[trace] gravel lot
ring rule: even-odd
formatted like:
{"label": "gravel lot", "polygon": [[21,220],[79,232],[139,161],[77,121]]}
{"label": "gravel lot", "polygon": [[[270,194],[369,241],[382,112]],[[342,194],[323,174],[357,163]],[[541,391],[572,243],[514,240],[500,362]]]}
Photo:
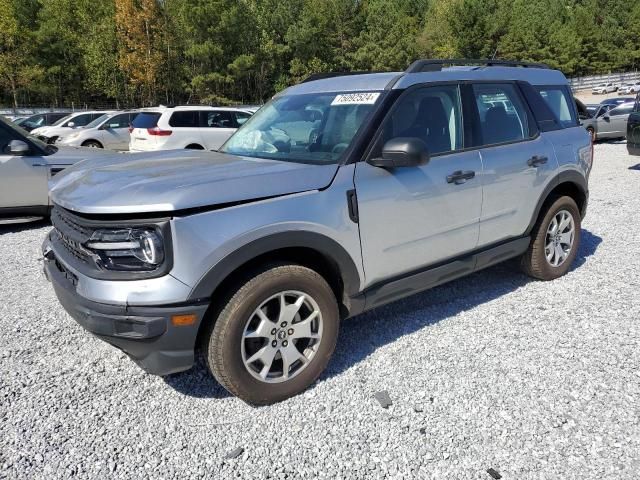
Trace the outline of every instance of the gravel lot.
{"label": "gravel lot", "polygon": [[[39,247],[48,228],[44,223],[0,226],[0,360],[0,477],[13,478],[331,478],[408,478],[491,479],[487,469],[493,468],[505,479],[637,478],[640,471],[640,255],[640,170],[630,169],[640,158],[627,156],[624,143],[596,145],[596,161],[591,180],[591,200],[578,261],[568,276],[549,283],[533,282],[505,264],[344,322],[338,349],[327,373],[306,394],[271,407],[253,408],[230,396],[201,367],[165,379],[144,374],[125,355],[88,335],[62,310],[40,272]],[[373,394],[386,390],[394,404],[384,410]],[[225,458],[237,448],[244,449],[236,458]]]}

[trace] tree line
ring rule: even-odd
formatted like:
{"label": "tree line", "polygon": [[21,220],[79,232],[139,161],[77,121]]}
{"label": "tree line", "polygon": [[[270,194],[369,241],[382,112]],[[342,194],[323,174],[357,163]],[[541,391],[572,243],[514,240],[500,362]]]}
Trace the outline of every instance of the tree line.
{"label": "tree line", "polygon": [[262,102],[283,88],[319,71],[382,71],[404,69],[416,58],[504,58],[546,63],[570,76],[637,70],[640,63],[640,2],[623,0],[37,0],[0,0],[0,104],[20,106],[26,104],[57,105],[113,103],[122,106],[188,103],[230,104]]}

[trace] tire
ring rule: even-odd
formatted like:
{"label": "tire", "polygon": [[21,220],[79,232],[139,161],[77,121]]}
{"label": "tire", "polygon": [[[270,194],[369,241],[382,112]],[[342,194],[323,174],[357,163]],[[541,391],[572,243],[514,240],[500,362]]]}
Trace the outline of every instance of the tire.
{"label": "tire", "polygon": [[[532,231],[532,240],[528,249],[521,259],[521,266],[524,272],[534,278],[541,280],[553,280],[567,273],[576,257],[579,248],[581,236],[581,217],[576,202],[569,196],[552,197],[547,203],[547,207],[541,214]],[[565,213],[570,216],[573,228],[573,236],[567,235],[568,231],[567,227],[557,230],[554,236],[552,223],[555,219],[557,227],[562,227],[563,221],[558,219],[566,218]],[[565,243],[570,238],[570,243]],[[546,248],[551,244],[551,249]],[[551,259],[547,256],[551,254]],[[562,255],[566,255],[563,260]],[[558,248],[562,250],[561,254]]]}
{"label": "tire", "polygon": [[[208,367],[214,376],[223,387],[246,402],[255,405],[266,405],[278,402],[298,394],[312,384],[324,370],[335,348],[339,327],[339,314],[335,295],[323,277],[314,271],[302,266],[290,264],[267,266],[239,283],[221,309],[204,338],[205,354]],[[306,337],[304,325],[309,317],[314,319],[310,321],[309,334],[320,338]],[[267,362],[263,362],[260,358],[250,361],[263,351]],[[296,315],[284,326],[286,319],[297,309]],[[281,298],[285,298],[285,310],[281,309]],[[285,376],[285,357],[289,360]],[[301,303],[299,307],[294,306],[295,302]],[[299,354],[305,358],[304,363]]]}
{"label": "tire", "polygon": [[103,148],[102,144],[97,141],[93,140],[88,140],[82,143],[83,148],[84,147],[93,148],[98,148],[102,149]]}
{"label": "tire", "polygon": [[187,146],[186,145],[185,149],[202,150],[205,148],[200,145],[196,144],[191,144]]}
{"label": "tire", "polygon": [[589,134],[591,138],[592,142],[595,142],[597,138],[596,139],[596,134],[594,129],[591,127],[589,127],[586,129]]}

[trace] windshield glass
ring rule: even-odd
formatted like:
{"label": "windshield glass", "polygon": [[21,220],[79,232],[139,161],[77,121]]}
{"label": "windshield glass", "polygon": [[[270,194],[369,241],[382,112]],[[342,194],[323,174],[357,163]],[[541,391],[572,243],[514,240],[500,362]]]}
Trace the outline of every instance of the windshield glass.
{"label": "windshield glass", "polygon": [[72,118],[72,115],[68,115],[64,117],[52,124],[52,126],[59,126],[67,121]]}
{"label": "windshield glass", "polygon": [[284,96],[275,98],[256,113],[224,144],[220,151],[232,154],[286,161],[321,164],[337,163],[369,115],[380,96],[380,92],[340,93],[335,92]]}
{"label": "windshield glass", "polygon": [[95,119],[89,123],[84,128],[88,129],[97,127],[113,115],[114,114],[103,114]]}

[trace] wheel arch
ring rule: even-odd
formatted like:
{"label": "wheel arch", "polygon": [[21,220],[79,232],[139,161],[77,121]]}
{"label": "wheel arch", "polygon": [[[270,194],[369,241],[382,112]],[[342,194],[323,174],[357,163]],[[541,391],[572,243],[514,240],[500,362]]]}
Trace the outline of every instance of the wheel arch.
{"label": "wheel arch", "polygon": [[91,138],[84,140],[81,144],[81,146],[86,146],[86,144],[91,143],[96,143],[101,146],[100,147],[100,148],[104,148],[104,144],[100,141],[96,139],[92,138]]}
{"label": "wheel arch", "polygon": [[549,203],[550,199],[556,196],[562,195],[566,195],[574,199],[584,219],[588,200],[588,184],[586,178],[580,173],[574,170],[559,173],[547,186],[543,194],[538,201],[526,233],[529,234],[533,229],[540,215],[544,210],[545,205]]}
{"label": "wheel arch", "polygon": [[[225,257],[206,272],[192,290],[189,297],[190,300],[199,300],[207,298],[211,300],[210,310],[218,308],[221,301],[230,295],[234,286],[253,270],[270,263],[289,262],[305,266],[314,270],[324,277],[334,292],[340,308],[341,317],[345,318],[353,311],[358,311],[358,307],[352,304],[352,299],[360,290],[360,274],[352,257],[338,242],[322,234],[302,231],[276,233],[250,242]],[[200,326],[200,335],[206,322]]]}

